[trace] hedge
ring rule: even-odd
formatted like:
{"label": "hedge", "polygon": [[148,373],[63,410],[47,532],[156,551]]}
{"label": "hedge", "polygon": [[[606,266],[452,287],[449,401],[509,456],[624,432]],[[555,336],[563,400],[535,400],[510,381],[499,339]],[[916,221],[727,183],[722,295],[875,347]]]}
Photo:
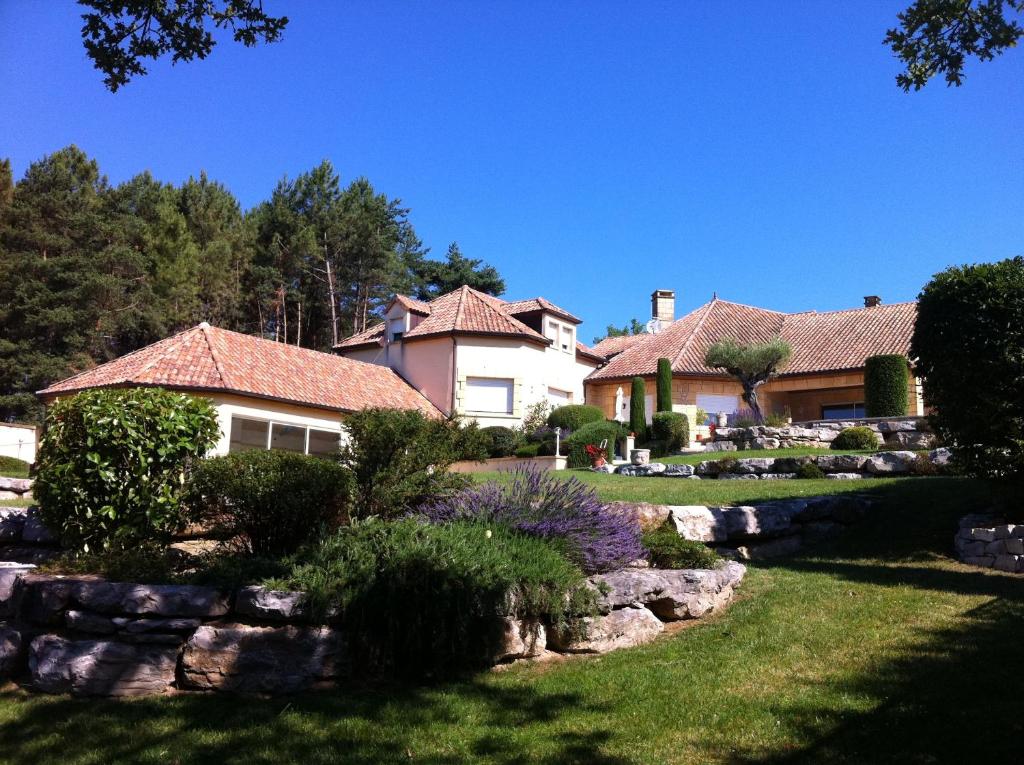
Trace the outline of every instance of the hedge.
{"label": "hedge", "polygon": [[521,438],[514,430],[501,426],[489,426],[481,429],[481,433],[487,438],[487,450],[490,457],[495,458],[511,456],[520,444]]}
{"label": "hedge", "polygon": [[898,417],[907,415],[908,384],[909,380],[908,361],[905,356],[898,354],[884,354],[867,357],[865,367],[865,414],[869,417]]}
{"label": "hedge", "polygon": [[584,404],[571,404],[555,408],[548,416],[547,423],[552,428],[558,427],[574,431],[589,423],[604,421],[604,414],[600,407]]}
{"label": "hedge", "polygon": [[689,424],[687,415],[680,413],[662,411],[654,414],[651,428],[653,439],[664,442],[666,452],[670,454],[678,451],[689,445]]}

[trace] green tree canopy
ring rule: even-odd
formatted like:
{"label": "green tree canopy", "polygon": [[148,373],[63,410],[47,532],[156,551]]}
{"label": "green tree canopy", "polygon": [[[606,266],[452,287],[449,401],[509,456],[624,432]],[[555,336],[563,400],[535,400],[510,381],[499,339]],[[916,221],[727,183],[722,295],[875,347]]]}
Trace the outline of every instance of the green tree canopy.
{"label": "green tree canopy", "polygon": [[705,360],[707,366],[724,370],[737,379],[743,389],[743,399],[751,409],[757,422],[763,424],[764,418],[758,400],[757,388],[772,378],[791,356],[792,350],[791,345],[779,336],[767,342],[759,343],[741,343],[731,339],[725,339],[714,344],[706,351]]}
{"label": "green tree canopy", "polygon": [[415,296],[424,300],[430,300],[466,285],[481,292],[496,296],[502,295],[506,288],[505,282],[495,268],[478,259],[464,257],[456,241],[449,245],[445,261],[437,261],[424,258],[413,264],[412,269],[416,281]]}
{"label": "green tree canopy", "polygon": [[611,324],[607,325],[605,335],[594,338],[593,343],[596,344],[607,338],[638,335],[645,333],[645,326],[637,318],[632,318],[629,323],[620,328]]}

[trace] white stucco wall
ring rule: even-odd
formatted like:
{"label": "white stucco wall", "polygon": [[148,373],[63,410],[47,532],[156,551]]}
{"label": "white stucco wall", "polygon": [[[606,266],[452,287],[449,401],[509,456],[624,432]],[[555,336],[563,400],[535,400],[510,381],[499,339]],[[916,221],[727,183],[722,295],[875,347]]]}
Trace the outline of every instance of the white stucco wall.
{"label": "white stucco wall", "polygon": [[0,456],[12,457],[30,463],[34,462],[36,457],[37,429],[31,426],[27,426],[8,424],[0,424]]}
{"label": "white stucco wall", "polygon": [[230,441],[230,424],[233,415],[251,419],[300,426],[322,430],[336,432],[341,436],[343,432],[341,424],[342,414],[334,411],[231,394],[205,395],[216,407],[221,434],[218,443],[209,456],[227,455]]}

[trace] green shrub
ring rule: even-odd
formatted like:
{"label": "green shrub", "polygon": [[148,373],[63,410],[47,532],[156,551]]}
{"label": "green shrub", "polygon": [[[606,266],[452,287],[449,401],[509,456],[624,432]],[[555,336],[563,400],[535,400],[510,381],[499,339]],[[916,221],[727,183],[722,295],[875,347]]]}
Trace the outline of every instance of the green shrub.
{"label": "green shrub", "polygon": [[624,427],[619,423],[611,421],[603,421],[590,423],[573,432],[564,443],[565,452],[568,457],[568,466],[574,468],[590,466],[590,460],[586,453],[585,448],[587,444],[598,446],[606,440],[609,460],[613,454],[615,442],[625,436]]}
{"label": "green shrub", "polygon": [[356,518],[376,517],[390,518],[404,515],[429,499],[465,488],[472,480],[464,475],[449,473],[448,466],[465,456],[467,431],[452,420],[432,419],[417,411],[371,408],[352,413],[343,421],[349,437],[341,449],[340,461],[352,471],[354,483],[351,513]]}
{"label": "green shrub", "polygon": [[638,441],[647,441],[646,406],[646,390],[644,378],[638,376],[633,378],[631,388],[629,430],[634,433]]}
{"label": "green shrub", "polygon": [[488,458],[491,444],[491,439],[478,425],[475,421],[471,421],[452,431],[453,448],[457,455],[457,460],[478,461],[483,461]]}
{"label": "green shrub", "polygon": [[205,399],[155,388],[89,390],[56,402],[49,410],[37,462],[37,478],[32,490],[44,524],[60,536],[66,547],[84,550],[131,547],[146,541],[165,541],[186,523],[179,495],[194,464],[216,443],[219,432],[215,410]]}
{"label": "green shrub", "polygon": [[878,448],[878,436],[871,428],[864,426],[844,428],[831,443],[830,448],[838,450],[874,450]]}
{"label": "green shrub", "polygon": [[572,614],[593,612],[593,598],[583,586],[583,572],[566,560],[552,542],[516,533],[501,526],[466,522],[431,525],[415,517],[389,522],[367,521],[340,530],[299,562],[289,576],[267,583],[273,587],[306,591],[315,613],[322,615],[335,608],[350,640],[354,667],[369,672],[393,674],[402,677],[434,676],[456,669],[486,664],[494,645],[496,617],[504,615],[562,623]]}
{"label": "green shrub", "polygon": [[347,518],[350,489],[350,473],[335,462],[294,453],[276,451],[253,450],[205,460],[193,471],[186,498],[192,520],[205,525],[214,525],[249,555],[272,556],[288,554],[331,531]]}
{"label": "green shrub", "polygon": [[520,435],[515,431],[509,428],[500,426],[489,426],[481,429],[481,433],[488,438],[488,455],[493,458],[512,456],[520,442]]}
{"label": "green shrub", "polygon": [[29,463],[12,457],[4,456],[0,456],[0,476],[15,478],[23,478],[29,476]]}
{"label": "green shrub", "polygon": [[781,412],[773,412],[765,416],[764,421],[764,425],[771,427],[784,427],[788,425],[791,418],[791,414],[789,408],[787,407]]}
{"label": "green shrub", "polygon": [[865,396],[865,414],[869,417],[898,417],[907,415],[909,371],[908,361],[905,356],[899,354],[872,355],[866,359],[864,384]]}
{"label": "green shrub", "polygon": [[918,454],[910,466],[910,473],[919,476],[933,476],[938,475],[940,471],[936,465],[931,461],[927,455]]}
{"label": "green shrub", "polygon": [[916,373],[923,378],[925,403],[934,408],[933,425],[942,442],[953,448],[956,467],[969,475],[1024,478],[1024,363],[1020,349],[1024,348],[1024,257],[1019,256],[999,262],[951,268],[935,276],[924,288],[920,297],[910,355],[917,360]]}
{"label": "green shrub", "polygon": [[648,441],[637,445],[637,448],[650,450],[650,458],[660,458],[668,456],[672,453],[669,449],[666,441],[658,439],[649,439]]}
{"label": "green shrub", "polygon": [[600,407],[584,404],[570,404],[552,409],[547,419],[548,426],[552,428],[558,427],[575,431],[587,424],[604,420],[604,415]]}
{"label": "green shrub", "polygon": [[798,479],[823,479],[826,475],[816,463],[808,461],[800,463],[795,472]]}
{"label": "green shrub", "polygon": [[648,559],[653,567],[664,569],[713,569],[721,562],[721,558],[703,543],[685,539],[674,529],[667,526],[662,526],[643,533],[642,542],[648,553]]}
{"label": "green shrub", "polygon": [[671,360],[667,358],[659,358],[657,366],[656,387],[656,412],[672,412],[672,371]]}
{"label": "green shrub", "polygon": [[523,445],[517,448],[515,452],[515,456],[521,458],[531,458],[539,456],[540,450],[543,445],[540,441]]}
{"label": "green shrub", "polygon": [[677,452],[689,445],[689,422],[686,414],[671,412],[658,412],[653,415],[652,430],[652,438],[665,442],[667,453]]}

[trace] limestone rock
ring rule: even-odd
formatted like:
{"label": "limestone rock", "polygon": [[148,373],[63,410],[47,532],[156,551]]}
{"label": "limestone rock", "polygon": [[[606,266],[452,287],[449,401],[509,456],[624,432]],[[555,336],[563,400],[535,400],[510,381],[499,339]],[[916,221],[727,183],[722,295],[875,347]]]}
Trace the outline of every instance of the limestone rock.
{"label": "limestone rock", "polygon": [[727,539],[763,536],[776,536],[786,533],[791,529],[793,515],[797,512],[786,504],[765,504],[758,506],[745,506],[721,508],[726,523]]}
{"label": "limestone rock", "polygon": [[940,447],[929,452],[929,460],[937,467],[942,468],[946,468],[950,467],[952,459],[952,450],[946,447]]}
{"label": "limestone rock", "polygon": [[718,478],[720,480],[758,480],[760,476],[753,474],[719,473]]}
{"label": "limestone rock", "polygon": [[81,632],[97,634],[113,634],[118,630],[118,626],[112,619],[95,613],[75,610],[68,610],[65,615],[65,622],[69,629]]}
{"label": "limestone rock", "polygon": [[33,640],[30,647],[29,664],[33,685],[39,690],[50,693],[69,693],[84,696],[114,696],[158,693],[167,690],[174,683],[178,649],[171,647],[138,645],[106,640],[88,640],[72,641],[53,635],[42,635]]}
{"label": "limestone rock", "polygon": [[35,567],[30,564],[23,564],[0,562],[0,617],[12,614],[17,585],[20,578]]}
{"label": "limestone rock", "polygon": [[0,490],[10,491],[22,495],[31,491],[33,483],[32,479],[3,477],[0,477]]}
{"label": "limestone rock", "polygon": [[910,472],[913,463],[917,455],[910,451],[893,451],[878,453],[869,457],[865,466],[867,471],[874,474],[902,474]]}
{"label": "limestone rock", "polygon": [[645,606],[663,620],[698,618],[724,605],[732,598],[733,588],[739,584],[745,574],[745,567],[735,562],[727,562],[715,569],[691,569],[669,570],[661,569],[623,570],[590,577],[591,586],[605,591],[598,599],[599,607],[605,614],[626,607]]}
{"label": "limestone rock", "polygon": [[44,525],[39,516],[38,509],[34,506],[29,508],[26,514],[25,521],[22,531],[22,542],[31,544],[52,545],[58,543],[58,537],[54,534]]}
{"label": "limestone rock", "polygon": [[214,588],[188,585],[147,585],[98,581],[80,581],[74,585],[72,593],[75,601],[85,609],[108,614],[140,614],[179,617],[216,617],[228,613],[228,600],[224,593]]}
{"label": "limestone rock", "polygon": [[752,440],[751,444],[751,448],[757,450],[772,450],[780,448],[780,440],[776,438],[764,437],[757,437]]}
{"label": "limestone rock", "polygon": [[327,627],[256,627],[239,624],[202,625],[189,639],[182,654],[182,677],[185,685],[192,688],[255,693],[292,693],[308,688],[318,683],[336,678],[344,668],[344,648],[339,632]]}
{"label": "limestone rock", "polygon": [[720,441],[716,439],[716,441],[705,444],[705,451],[714,452],[721,452],[725,451],[732,452],[737,451],[737,445],[731,441],[725,440]]}
{"label": "limestone rock", "polygon": [[907,432],[912,432],[918,430],[917,422],[912,420],[888,420],[877,423],[877,430],[882,433],[886,434],[890,433]]}
{"label": "limestone rock", "polygon": [[0,626],[0,682],[17,673],[20,668],[22,659],[22,638],[20,632],[11,628]]}
{"label": "limestone rock", "polygon": [[814,459],[815,464],[825,473],[855,473],[863,470],[869,456],[861,455],[838,455],[826,454],[816,456]]}
{"label": "limestone rock", "polygon": [[1005,549],[1008,554],[1017,555],[1024,555],[1024,539],[1018,538],[1013,538],[1005,540]]}
{"label": "limestone rock", "polygon": [[642,529],[653,529],[659,527],[669,519],[671,512],[671,506],[637,502],[609,502],[608,505],[611,510],[617,512],[624,512],[635,519]]}
{"label": "limestone rock", "polygon": [[305,619],[308,615],[308,600],[304,592],[273,590],[257,586],[249,586],[239,590],[236,597],[235,610],[239,614],[270,621],[291,621]]}
{"label": "limestone rock", "polygon": [[637,646],[651,641],[664,630],[664,625],[651,611],[642,607],[635,608],[630,607],[613,611],[607,615],[580,619],[572,628],[553,629],[549,637],[549,644],[557,650],[572,653],[595,653],[600,654],[622,648]]}
{"label": "limestone rock", "polygon": [[694,475],[695,469],[693,465],[677,463],[666,465],[666,469],[662,475],[669,477],[689,477]]}
{"label": "limestone rock", "polygon": [[933,449],[937,443],[937,439],[934,434],[914,431],[900,431],[891,434],[887,437],[885,443],[908,449],[919,450]]}
{"label": "limestone rock", "polygon": [[841,472],[839,473],[827,473],[825,476],[826,479],[835,480],[859,480],[865,478],[864,474],[851,472]]}
{"label": "limestone rock", "polygon": [[27,575],[23,577],[24,593],[22,597],[21,613],[30,622],[42,625],[58,625],[64,622],[64,611],[70,606],[72,589],[79,580],[47,576]]}
{"label": "limestone rock", "polygon": [[531,658],[539,656],[545,651],[547,643],[547,634],[543,624],[536,620],[523,620],[510,617],[500,617],[493,621],[490,654],[487,658],[489,663],[494,664],[522,658]]}
{"label": "limestone rock", "polygon": [[0,542],[14,543],[20,541],[27,513],[27,508],[9,507],[0,507]]}
{"label": "limestone rock", "polygon": [[724,541],[728,538],[726,522],[722,511],[717,508],[710,508],[703,506],[670,506],[670,522],[679,534],[689,540],[707,542],[719,542]]}
{"label": "limestone rock", "polygon": [[1024,556],[1009,554],[1002,554],[995,556],[993,566],[998,570],[1014,573],[1020,571],[1024,571]]}
{"label": "limestone rock", "polygon": [[731,472],[742,474],[762,474],[772,470],[775,462],[774,458],[746,458],[737,460],[735,465]]}

